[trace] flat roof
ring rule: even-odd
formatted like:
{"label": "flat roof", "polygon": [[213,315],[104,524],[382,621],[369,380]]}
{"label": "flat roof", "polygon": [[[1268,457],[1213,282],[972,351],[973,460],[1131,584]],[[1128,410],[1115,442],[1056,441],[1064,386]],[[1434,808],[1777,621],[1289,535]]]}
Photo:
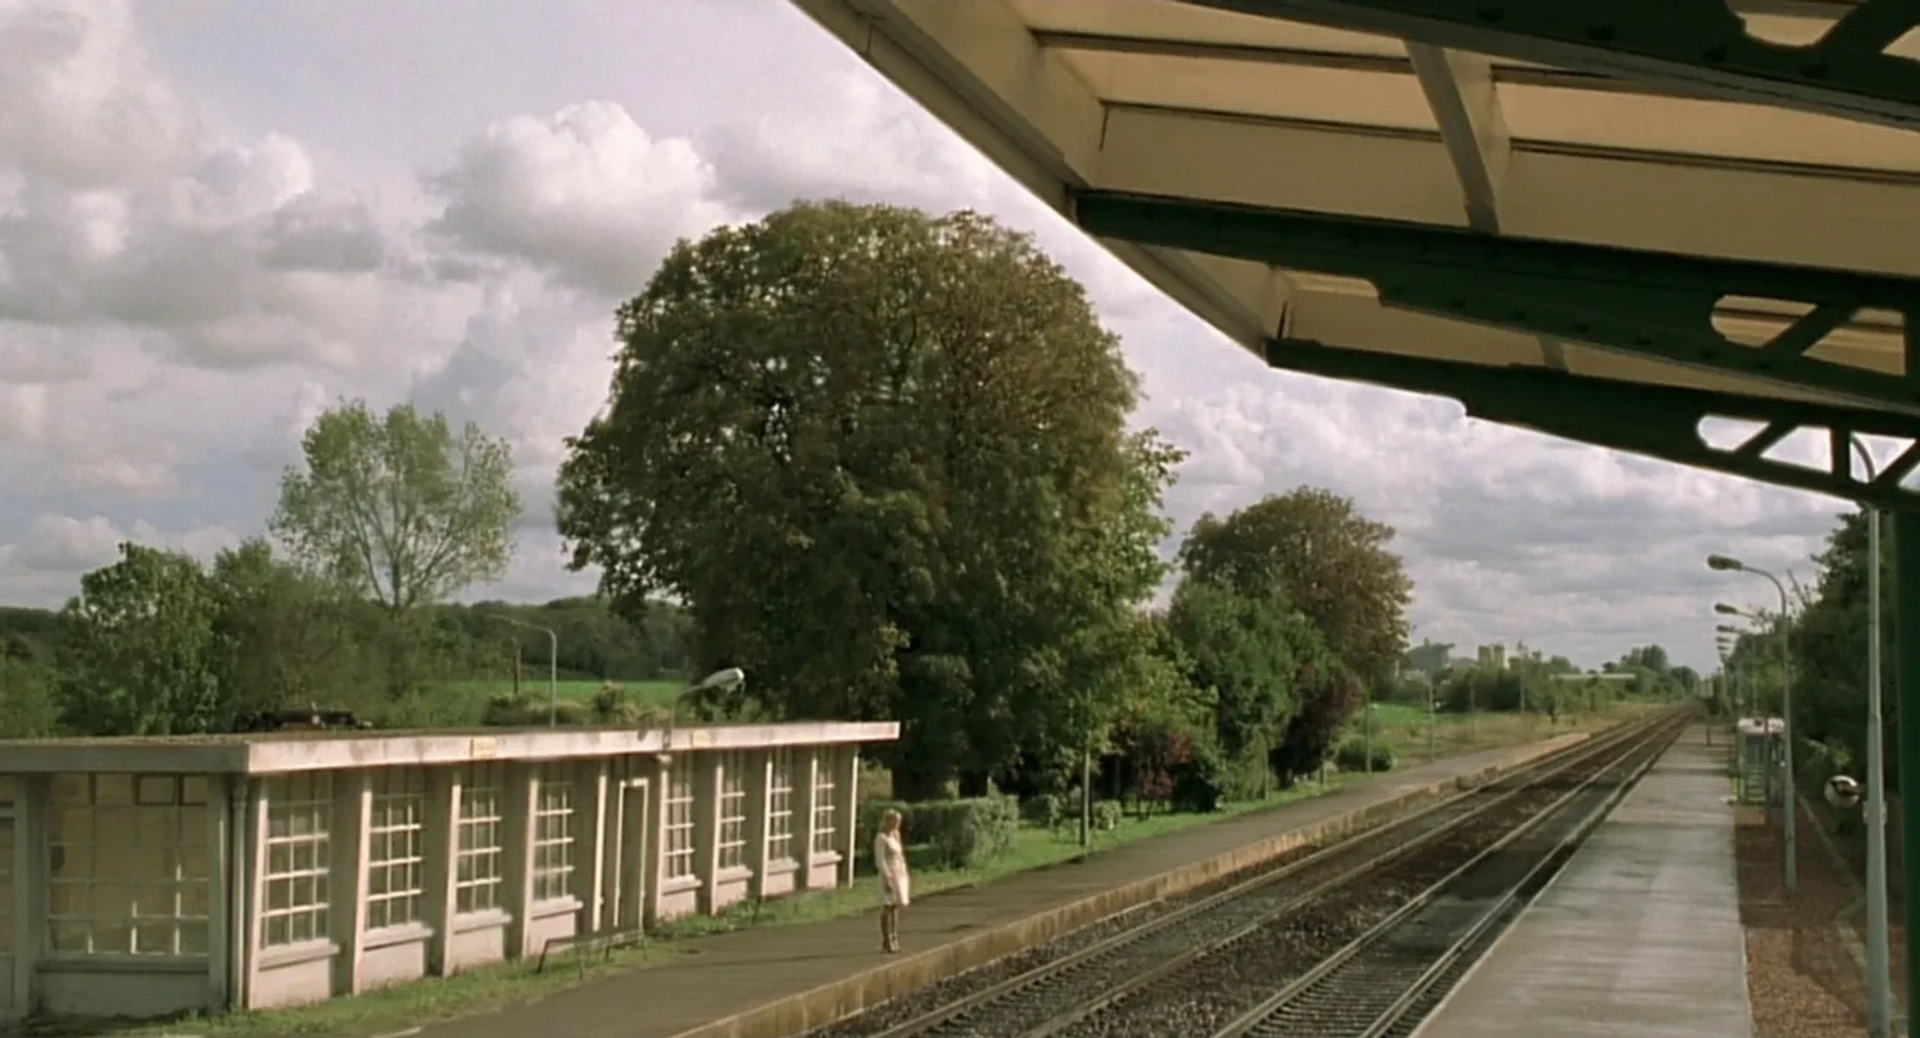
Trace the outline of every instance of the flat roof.
{"label": "flat roof", "polygon": [[414,730],[314,731],[151,737],[0,740],[0,775],[95,772],[268,774],[357,767],[444,765],[489,760],[550,760],[647,754],[889,742],[899,738],[898,722],[799,722],[785,724],[685,726],[670,731],[605,728],[491,728]]}
{"label": "flat roof", "polygon": [[[1493,235],[1904,277],[1920,276],[1920,135],[1901,128],[1709,96],[1704,89],[1534,63],[1170,0],[793,0],[866,61],[1070,220],[1076,194],[1087,191],[1393,221]],[[1904,414],[1912,409],[1776,378],[1696,366],[1383,305],[1370,281],[1105,238],[1114,254],[1217,329],[1264,356],[1270,338],[1310,340],[1339,350],[1555,370],[1608,379],[1826,402]],[[1820,342],[1808,358],[1882,374],[1903,372],[1902,320],[1898,312],[1861,309]],[[1752,36],[1787,44],[1817,40],[1852,5],[1824,0],[1730,0]],[[1737,345],[1761,346],[1811,307],[1788,302],[1723,296],[1713,313],[1713,327]],[[1920,33],[1910,33],[1886,53],[1920,60]]]}

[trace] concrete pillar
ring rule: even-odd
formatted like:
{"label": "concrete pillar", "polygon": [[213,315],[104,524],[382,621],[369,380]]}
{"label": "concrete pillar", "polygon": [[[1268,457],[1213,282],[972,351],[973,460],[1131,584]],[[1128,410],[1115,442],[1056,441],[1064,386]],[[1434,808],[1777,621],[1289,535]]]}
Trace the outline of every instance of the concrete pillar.
{"label": "concrete pillar", "polygon": [[[645,800],[644,811],[635,810],[640,825],[644,826],[644,846],[637,851],[642,856],[643,886],[639,920],[644,927],[653,927],[659,919],[664,875],[664,835],[666,814],[664,805],[672,762],[665,754],[635,759],[631,764],[629,797],[643,796]],[[644,779],[644,786],[634,788],[633,779]]]}
{"label": "concrete pillar", "polygon": [[718,871],[717,854],[720,835],[718,820],[722,783],[724,755],[719,753],[684,753],[675,760],[674,767],[692,767],[694,798],[694,874],[700,881],[697,897],[699,912],[710,915],[714,910],[715,877]]}
{"label": "concrete pillar", "polygon": [[575,781],[579,793],[574,802],[573,895],[581,904],[577,925],[578,932],[591,932],[601,928],[602,911],[605,901],[606,867],[604,851],[609,823],[609,762],[603,758],[581,762],[576,768]]}
{"label": "concrete pillar", "polygon": [[368,860],[368,827],[372,803],[372,772],[366,768],[336,772],[329,844],[331,859],[328,908],[329,936],[338,949],[334,961],[333,991],[337,994],[357,994],[361,957],[361,935],[365,932],[366,910],[365,896]]}
{"label": "concrete pillar", "polygon": [[231,1007],[232,964],[237,954],[232,924],[233,906],[230,892],[242,889],[232,870],[234,776],[212,775],[208,777],[205,805],[208,872],[208,1003],[215,1008]]}
{"label": "concrete pillar", "polygon": [[503,770],[501,837],[501,906],[510,916],[505,937],[506,956],[519,959],[527,953],[533,897],[533,848],[535,837],[534,821],[538,794],[538,769],[534,764],[509,762]]}
{"label": "concrete pillar", "polygon": [[256,866],[256,846],[264,844],[264,830],[255,824],[257,780],[236,774],[224,776],[229,819],[228,868],[230,887],[225,890],[214,889],[211,896],[228,904],[227,927],[228,1006],[235,1010],[245,1009],[247,1002],[250,972],[253,963],[255,896],[258,873]]}
{"label": "concrete pillar", "polygon": [[460,767],[436,767],[427,769],[422,839],[423,849],[423,880],[421,921],[432,930],[427,949],[427,972],[432,975],[445,975],[453,921],[457,913],[457,893],[456,878],[459,814],[463,785],[463,773]]}
{"label": "concrete pillar", "polygon": [[251,779],[248,784],[248,803],[246,808],[251,836],[248,852],[249,857],[245,927],[247,973],[242,995],[243,1005],[251,1006],[255,968],[262,945],[261,906],[265,904],[265,878],[267,870],[267,849],[271,803],[267,780]]}
{"label": "concrete pillar", "polygon": [[841,856],[838,884],[850,885],[854,878],[856,853],[859,837],[856,814],[859,767],[858,747],[849,746],[836,749],[833,754],[836,767],[834,798],[835,830],[835,849]]}
{"label": "concrete pillar", "polygon": [[798,863],[796,878],[797,890],[804,891],[813,888],[815,879],[814,860],[817,773],[823,764],[821,748],[816,747],[804,747],[795,749],[793,773],[795,813],[794,820],[794,856]]}
{"label": "concrete pillar", "polygon": [[746,793],[746,846],[745,862],[754,872],[749,881],[749,897],[757,901],[765,896],[765,881],[768,869],[769,804],[774,751],[762,749],[743,752],[740,757],[747,770]]}
{"label": "concrete pillar", "polygon": [[13,864],[14,888],[13,997],[16,1010],[30,1010],[38,1001],[36,966],[41,953],[48,900],[47,851],[48,815],[52,781],[48,775],[21,775],[15,779],[15,836]]}

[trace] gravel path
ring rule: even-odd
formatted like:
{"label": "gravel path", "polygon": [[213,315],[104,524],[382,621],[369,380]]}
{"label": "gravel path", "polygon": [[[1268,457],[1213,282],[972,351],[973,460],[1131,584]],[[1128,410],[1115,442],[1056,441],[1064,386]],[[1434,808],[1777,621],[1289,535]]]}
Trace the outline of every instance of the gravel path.
{"label": "gravel path", "polygon": [[1798,843],[1798,896],[1790,904],[1784,897],[1782,842],[1778,825],[1765,824],[1759,807],[1740,807],[1736,836],[1742,919],[1746,930],[1748,982],[1756,1038],[1857,1038],[1865,1032],[1864,990],[1859,969],[1834,927],[1835,916],[1852,900],[1852,892],[1818,843],[1803,834]]}

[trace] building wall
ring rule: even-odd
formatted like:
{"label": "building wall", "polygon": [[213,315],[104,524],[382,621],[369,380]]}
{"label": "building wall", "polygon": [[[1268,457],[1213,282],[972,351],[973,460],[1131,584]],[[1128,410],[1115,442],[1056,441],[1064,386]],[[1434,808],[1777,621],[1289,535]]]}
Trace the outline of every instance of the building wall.
{"label": "building wall", "polygon": [[741,902],[834,886],[850,879],[857,753],[852,747],[791,747],[534,761],[476,760],[459,766],[346,768],[268,776],[95,774],[0,777],[0,1020],[39,1007],[62,1013],[146,1016],[190,1010],[294,1005],[560,948],[552,943],[580,935],[650,926],[686,913],[719,911]]}

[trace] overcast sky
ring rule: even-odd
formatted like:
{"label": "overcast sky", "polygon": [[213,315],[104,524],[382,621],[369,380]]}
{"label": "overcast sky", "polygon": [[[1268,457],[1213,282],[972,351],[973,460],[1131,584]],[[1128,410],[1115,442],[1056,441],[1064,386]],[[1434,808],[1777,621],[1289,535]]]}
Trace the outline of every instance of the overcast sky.
{"label": "overcast sky", "polygon": [[976,207],[1032,232],[1089,286],[1146,383],[1140,417],[1192,453],[1168,507],[1180,525],[1304,483],[1333,487],[1396,528],[1416,586],[1414,634],[1462,644],[1524,641],[1590,664],[1654,640],[1696,666],[1710,659],[1715,597],[1764,604],[1762,581],[1707,573],[1701,559],[1718,550],[1802,576],[1842,504],[1465,420],[1454,403],[1276,373],[1186,315],[1021,191],[782,0],[556,0],[497,4],[407,0],[0,0],[0,487],[0,601],[56,606],[126,538],[207,554],[261,529],[302,428],[322,408],[345,395],[445,410],[511,439],[528,510],[511,574],[485,595],[537,599],[591,589],[593,576],[565,573],[552,527],[552,482],[563,436],[578,430],[605,398],[612,308],[639,289],[672,241],[806,197],[836,196],[944,209]]}

